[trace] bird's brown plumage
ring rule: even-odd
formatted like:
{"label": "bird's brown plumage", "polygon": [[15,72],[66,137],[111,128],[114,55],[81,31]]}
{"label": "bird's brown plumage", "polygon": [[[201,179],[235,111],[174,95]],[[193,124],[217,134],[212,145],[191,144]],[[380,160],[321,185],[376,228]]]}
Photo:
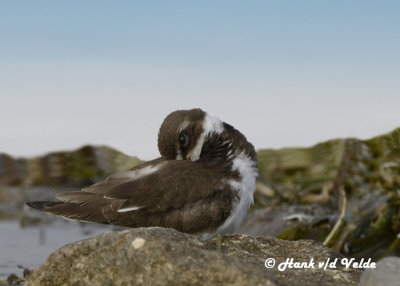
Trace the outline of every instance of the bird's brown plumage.
{"label": "bird's brown plumage", "polygon": [[[177,111],[172,113],[164,120],[159,133],[158,146],[162,157],[142,164],[128,171],[114,174],[100,182],[84,188],[80,191],[62,193],[57,196],[58,202],[34,202],[26,203],[30,206],[52,214],[60,215],[70,219],[118,225],[129,227],[146,227],[150,226],[171,227],[187,233],[196,233],[213,232],[228,218],[232,210],[233,206],[237,205],[240,199],[238,191],[227,181],[240,181],[240,174],[232,169],[232,154],[237,150],[245,152],[256,163],[256,155],[253,147],[240,132],[227,124],[223,123],[224,133],[208,133],[199,158],[196,162],[187,159],[188,155],[195,146],[200,135],[204,132],[202,122],[206,114],[200,109],[184,111]],[[183,127],[191,140],[186,149],[179,149],[179,134]],[[181,160],[177,160],[177,149],[181,154]]]}

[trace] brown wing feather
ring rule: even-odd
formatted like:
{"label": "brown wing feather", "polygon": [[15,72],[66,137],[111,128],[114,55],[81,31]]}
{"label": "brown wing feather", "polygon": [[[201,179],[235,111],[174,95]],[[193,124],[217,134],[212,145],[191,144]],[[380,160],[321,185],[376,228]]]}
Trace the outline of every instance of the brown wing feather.
{"label": "brown wing feather", "polygon": [[[170,227],[187,232],[198,232],[208,228],[213,229],[229,216],[233,201],[237,199],[229,187],[221,181],[225,173],[216,169],[198,162],[170,160],[156,172],[134,179],[121,173],[111,176],[100,182],[76,192],[68,192],[59,194],[56,198],[64,202],[43,208],[43,211],[72,219],[113,224],[131,227],[150,226]],[[132,169],[132,171],[164,161],[163,159],[157,159]],[[117,210],[132,207],[139,207],[135,210],[122,212]]]}
{"label": "brown wing feather", "polygon": [[83,188],[82,191],[92,193],[96,193],[103,194],[114,187],[124,183],[132,180],[132,176],[129,176],[129,171],[137,171],[146,167],[150,166],[154,166],[160,164],[166,160],[162,158],[157,158],[157,159],[149,161],[139,165],[132,168],[128,171],[116,173],[109,176],[105,179],[87,187]]}
{"label": "brown wing feather", "polygon": [[196,201],[202,198],[206,198],[210,196],[215,192],[223,188],[225,184],[221,181],[224,173],[199,162],[170,160],[167,165],[156,172],[144,177],[126,182],[118,185],[105,192],[105,197],[124,200],[123,208],[132,207],[140,207],[148,209],[150,211],[164,211],[171,208],[177,209],[182,208],[185,204]]}

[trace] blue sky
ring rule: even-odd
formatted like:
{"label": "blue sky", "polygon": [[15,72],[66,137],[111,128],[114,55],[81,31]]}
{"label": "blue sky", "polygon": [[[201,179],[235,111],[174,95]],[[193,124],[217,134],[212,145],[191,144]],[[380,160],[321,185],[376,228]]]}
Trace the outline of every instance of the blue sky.
{"label": "blue sky", "polygon": [[16,1],[0,2],[0,150],[17,156],[32,156],[55,150],[72,149],[87,143],[110,145],[129,154],[149,159],[158,155],[156,143],[158,129],[164,117],[173,110],[200,107],[236,127],[258,148],[276,148],[288,146],[309,146],[321,141],[339,137],[350,137],[368,138],[400,126],[400,2],[396,1],[113,1]]}

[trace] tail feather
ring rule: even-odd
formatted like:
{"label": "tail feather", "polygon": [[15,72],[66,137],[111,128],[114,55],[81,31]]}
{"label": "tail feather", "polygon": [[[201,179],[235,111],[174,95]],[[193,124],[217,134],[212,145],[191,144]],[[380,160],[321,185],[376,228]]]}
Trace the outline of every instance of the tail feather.
{"label": "tail feather", "polygon": [[106,224],[109,224],[109,219],[118,216],[118,213],[113,209],[111,205],[103,205],[97,204],[81,205],[74,203],[65,202],[43,201],[36,201],[32,202],[27,202],[26,205],[35,209],[51,214],[62,216],[68,219],[89,222],[94,222]]}
{"label": "tail feather", "polygon": [[95,193],[75,192],[68,192],[62,193],[56,197],[62,201],[41,201],[25,202],[29,207],[51,214],[62,216],[67,219],[108,224],[112,223],[117,225],[120,220],[130,220],[132,215],[130,212],[122,213],[117,212],[126,200],[115,200],[107,199]]}
{"label": "tail feather", "polygon": [[58,205],[63,203],[62,202],[46,201],[36,201],[32,202],[26,202],[26,206],[27,205],[32,208],[43,211],[47,210],[45,209],[51,207]]}

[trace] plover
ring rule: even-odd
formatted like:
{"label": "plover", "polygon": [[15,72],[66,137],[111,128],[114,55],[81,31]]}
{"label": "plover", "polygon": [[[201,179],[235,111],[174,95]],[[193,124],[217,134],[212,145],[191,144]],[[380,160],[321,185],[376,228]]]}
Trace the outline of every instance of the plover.
{"label": "plover", "polygon": [[253,194],[256,188],[256,178],[258,174],[256,153],[252,144],[247,141],[246,137],[232,126],[208,114],[200,109],[174,111],[167,116],[161,126],[158,135],[158,148],[162,157],[144,163],[127,171],[113,174],[101,181],[78,191],[60,193],[56,197],[58,201],[43,201],[27,202],[28,206],[48,213],[62,216],[69,219],[130,227],[145,227],[156,226],[173,228],[182,232],[196,234],[202,239],[208,239],[217,234],[234,233],[241,223],[253,201]]}

